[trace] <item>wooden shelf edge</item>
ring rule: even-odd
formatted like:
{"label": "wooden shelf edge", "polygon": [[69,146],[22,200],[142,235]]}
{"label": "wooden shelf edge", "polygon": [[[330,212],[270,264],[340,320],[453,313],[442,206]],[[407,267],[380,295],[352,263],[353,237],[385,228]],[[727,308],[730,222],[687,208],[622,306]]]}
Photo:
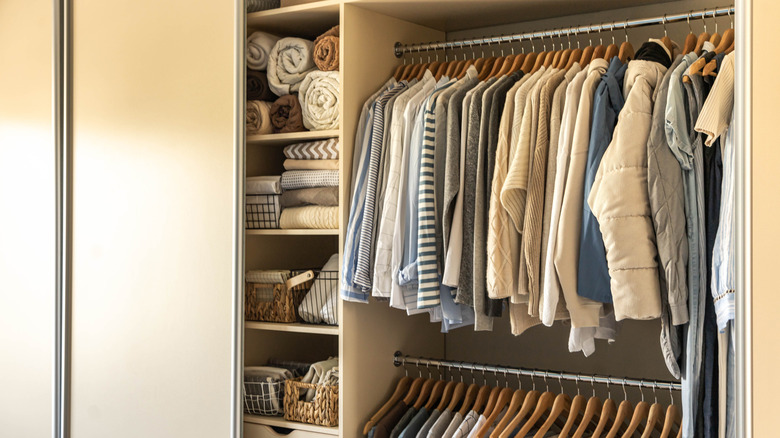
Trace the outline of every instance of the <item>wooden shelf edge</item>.
{"label": "wooden shelf edge", "polygon": [[305,235],[315,235],[330,236],[339,234],[339,229],[254,229],[250,230],[245,230],[245,235],[298,235],[296,236]]}
{"label": "wooden shelf edge", "polygon": [[328,427],[289,421],[286,420],[282,417],[270,417],[254,415],[244,413],[244,422],[258,424],[275,427],[281,427],[296,430],[339,436],[339,427]]}
{"label": "wooden shelf edge", "polygon": [[332,138],[338,138],[340,135],[340,129],[334,130],[308,131],[289,133],[254,135],[248,135],[245,142],[249,145],[273,145],[290,144],[295,142],[316,140]]}
{"label": "wooden shelf edge", "polygon": [[252,321],[245,321],[245,328],[249,329],[270,331],[287,332],[302,333],[339,336],[339,326],[333,326],[299,323],[279,323]]}
{"label": "wooden shelf edge", "polygon": [[342,2],[341,0],[322,0],[314,2],[271,9],[247,13],[247,24],[251,25],[252,21],[272,16],[298,13],[296,12],[316,11],[319,9],[326,9],[338,8]]}

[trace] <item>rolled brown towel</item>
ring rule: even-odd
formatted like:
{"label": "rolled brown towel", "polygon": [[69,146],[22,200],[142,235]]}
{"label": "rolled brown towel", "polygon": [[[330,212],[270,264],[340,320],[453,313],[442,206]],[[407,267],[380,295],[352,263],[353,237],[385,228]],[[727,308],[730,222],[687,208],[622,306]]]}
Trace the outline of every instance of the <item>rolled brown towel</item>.
{"label": "rolled brown towel", "polygon": [[271,121],[273,125],[275,133],[299,132],[304,131],[304,127],[302,117],[302,109],[297,96],[293,94],[288,94],[277,99],[273,104],[271,108]]}
{"label": "rolled brown towel", "polygon": [[246,87],[247,93],[247,100],[258,100],[272,102],[279,98],[269,88],[267,77],[265,72],[258,71],[250,69],[247,69]]}
{"label": "rolled brown towel", "polygon": [[337,25],[315,39],[313,52],[314,54],[314,61],[317,67],[323,71],[333,71],[339,69],[339,26]]}
{"label": "rolled brown towel", "polygon": [[271,103],[263,101],[251,100],[246,103],[246,135],[269,134],[273,132],[270,116],[270,111]]}

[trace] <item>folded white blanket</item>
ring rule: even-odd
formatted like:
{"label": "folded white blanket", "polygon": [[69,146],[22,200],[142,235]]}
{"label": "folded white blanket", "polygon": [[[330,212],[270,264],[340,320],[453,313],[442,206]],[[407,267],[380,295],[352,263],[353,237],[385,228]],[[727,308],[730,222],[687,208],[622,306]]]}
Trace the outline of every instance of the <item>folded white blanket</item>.
{"label": "folded white blanket", "polygon": [[336,299],[338,282],[337,279],[337,273],[339,269],[339,255],[334,253],[322,268],[309,291],[304,298],[298,308],[299,314],[303,320],[309,323],[319,323],[323,322],[334,325],[338,324],[336,308],[338,304]]}
{"label": "folded white blanket", "polygon": [[307,73],[316,69],[313,59],[313,45],[311,41],[299,38],[287,37],[278,41],[270,53],[267,74],[269,86],[276,95],[281,96],[297,92]]}
{"label": "folded white blanket", "polygon": [[304,126],[310,130],[321,130],[338,129],[340,120],[339,106],[340,94],[339,71],[314,71],[307,74],[300,85],[299,98],[301,104]]}
{"label": "folded white blanket", "polygon": [[246,135],[261,134],[269,134],[273,132],[273,126],[271,122],[270,115],[271,104],[269,102],[254,100],[249,100],[246,105]]}
{"label": "folded white blanket", "polygon": [[333,207],[315,206],[308,206],[288,208],[282,210],[279,222],[281,229],[337,229],[339,225],[338,218],[338,213],[339,207]]}
{"label": "folded white blanket", "polygon": [[255,177],[246,177],[246,194],[251,195],[274,194],[281,194],[281,176],[257,176]]}
{"label": "folded white blanket", "polygon": [[266,70],[268,63],[269,55],[273,48],[280,39],[280,37],[264,32],[258,31],[253,33],[247,38],[246,53],[246,59],[247,67],[254,70]]}

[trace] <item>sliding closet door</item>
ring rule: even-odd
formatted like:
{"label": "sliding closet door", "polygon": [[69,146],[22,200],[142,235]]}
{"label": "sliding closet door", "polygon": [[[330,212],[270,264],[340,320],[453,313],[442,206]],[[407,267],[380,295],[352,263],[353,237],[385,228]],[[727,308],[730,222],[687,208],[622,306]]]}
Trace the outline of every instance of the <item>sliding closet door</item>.
{"label": "sliding closet door", "polygon": [[234,7],[232,1],[147,0],[121,1],[73,0],[73,244],[71,436],[79,438],[110,437],[228,437],[231,423],[232,250],[233,134],[233,71]]}
{"label": "sliding closet door", "polygon": [[53,2],[49,0],[1,0],[0,5],[0,341],[0,435],[10,437],[40,438],[50,437],[52,428],[55,294],[55,156],[52,109],[53,33]]}

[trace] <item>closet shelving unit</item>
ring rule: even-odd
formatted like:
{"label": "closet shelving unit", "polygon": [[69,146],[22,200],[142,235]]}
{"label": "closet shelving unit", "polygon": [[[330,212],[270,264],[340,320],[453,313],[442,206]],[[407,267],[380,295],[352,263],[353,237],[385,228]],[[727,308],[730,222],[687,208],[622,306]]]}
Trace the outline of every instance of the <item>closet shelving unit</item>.
{"label": "closet shelving unit", "polygon": [[[338,236],[306,233],[300,231],[247,234],[247,269],[276,266],[276,260],[300,261],[327,258],[330,247],[342,252],[351,199],[351,175],[355,134],[363,104],[389,77],[402,61],[394,56],[395,43],[411,44],[529,32],[678,13],[724,5],[711,0],[601,0],[594,2],[573,2],[569,0],[485,0],[480,2],[443,0],[328,0],[248,14],[248,28],[313,38],[337,23],[341,25],[340,62],[341,97],[340,158],[340,225]],[[305,347],[315,354],[337,351],[340,358],[340,427],[325,430],[269,418],[245,417],[245,437],[252,438],[280,435],[253,427],[257,425],[291,427],[294,437],[324,437],[335,434],[347,438],[360,437],[367,418],[389,397],[403,371],[393,366],[392,356],[397,350],[413,356],[441,358],[450,361],[504,364],[513,367],[560,370],[573,373],[620,376],[652,380],[673,380],[666,370],[658,343],[659,321],[630,321],[622,325],[617,344],[600,343],[595,354],[589,358],[567,352],[569,326],[557,322],[552,328],[535,327],[517,338],[510,334],[508,317],[496,321],[493,333],[477,332],[464,328],[442,335],[439,324],[430,323],[427,314],[411,316],[389,307],[386,301],[371,300],[370,304],[339,302],[339,327],[326,333],[312,332],[313,328],[248,323],[245,352],[247,365],[269,357],[279,357]],[[281,154],[275,163],[261,161],[297,137],[274,135],[247,139],[247,169],[279,170]],[[662,26],[627,31],[636,49],[648,38],[664,36]],[[669,37],[681,43],[689,29],[685,22],[668,25]],[[501,51],[501,46],[473,47],[479,57],[479,52]],[[594,43],[601,37],[606,45],[612,34],[591,35]],[[267,244],[280,253],[272,255],[257,248]],[[437,52],[414,54],[415,63],[420,56],[434,58]],[[701,31],[701,23],[690,20],[696,32]],[[624,39],[623,33],[615,31],[615,39]],[[721,27],[728,26],[728,19],[720,20]],[[587,46],[588,35],[578,39]],[[453,52],[461,59],[463,51]],[[309,132],[292,136],[315,135]],[[544,43],[536,39],[536,48]],[[309,254],[299,253],[303,247]]]}
{"label": "closet shelving unit", "polygon": [[[245,321],[244,365],[260,365],[272,358],[311,362],[338,355],[341,326],[335,326],[300,323],[280,323]],[[290,269],[319,268],[333,254],[339,252],[341,229],[263,229],[246,231],[245,259],[246,269]],[[247,35],[258,29],[281,36],[303,37],[312,40],[325,31],[340,23],[341,3],[337,1],[326,1],[251,13],[247,14]],[[284,158],[282,151],[285,146],[293,143],[333,138],[343,138],[343,129],[246,136],[246,175],[279,175],[283,170],[282,165]],[[327,427],[288,421],[281,417],[272,417],[244,414],[244,436],[248,438],[285,436],[292,437],[316,437],[339,436],[340,427]],[[342,314],[341,302],[337,313]],[[281,432],[280,428],[292,432]],[[340,196],[341,204],[345,198]]]}

